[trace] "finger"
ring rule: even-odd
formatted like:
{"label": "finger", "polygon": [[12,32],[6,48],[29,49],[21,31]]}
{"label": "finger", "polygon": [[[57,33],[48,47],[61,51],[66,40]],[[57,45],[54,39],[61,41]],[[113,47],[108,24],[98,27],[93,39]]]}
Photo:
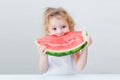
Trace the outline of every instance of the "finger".
{"label": "finger", "polygon": [[44,48],[45,47],[39,46],[38,49],[41,53],[42,52]]}
{"label": "finger", "polygon": [[44,50],[43,48],[42,53],[45,53],[45,49]]}
{"label": "finger", "polygon": [[45,49],[46,49],[46,46],[45,45],[41,46]]}
{"label": "finger", "polygon": [[44,53],[46,52],[46,46],[42,46],[41,48],[41,52]]}

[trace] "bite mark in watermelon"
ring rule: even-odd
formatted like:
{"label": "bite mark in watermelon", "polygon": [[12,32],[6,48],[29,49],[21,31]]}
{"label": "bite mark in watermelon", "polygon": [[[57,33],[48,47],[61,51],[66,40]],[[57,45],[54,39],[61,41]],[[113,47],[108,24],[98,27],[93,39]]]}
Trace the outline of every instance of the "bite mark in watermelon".
{"label": "bite mark in watermelon", "polygon": [[45,45],[47,47],[46,54],[54,56],[63,56],[72,54],[76,53],[82,49],[87,45],[87,41],[84,40],[84,37],[88,36],[87,32],[85,31],[76,31],[74,32],[69,32],[64,34],[66,35],[60,36],[52,35],[43,37],[41,38],[36,39],[35,42],[38,46],[41,45]]}

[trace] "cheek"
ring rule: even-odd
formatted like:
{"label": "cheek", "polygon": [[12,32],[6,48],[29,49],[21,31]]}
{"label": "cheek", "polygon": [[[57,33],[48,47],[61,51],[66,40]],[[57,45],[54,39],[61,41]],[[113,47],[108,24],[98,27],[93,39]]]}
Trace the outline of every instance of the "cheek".
{"label": "cheek", "polygon": [[68,27],[64,30],[67,32],[71,31],[70,30]]}
{"label": "cheek", "polygon": [[55,34],[56,32],[50,29],[49,30],[49,35]]}

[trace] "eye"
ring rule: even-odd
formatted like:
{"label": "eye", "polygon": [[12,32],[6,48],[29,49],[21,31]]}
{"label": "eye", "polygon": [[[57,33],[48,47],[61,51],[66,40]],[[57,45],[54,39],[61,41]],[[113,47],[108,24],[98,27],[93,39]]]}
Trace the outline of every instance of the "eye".
{"label": "eye", "polygon": [[67,26],[62,26],[62,28],[65,28]]}
{"label": "eye", "polygon": [[56,30],[56,28],[52,28],[52,30]]}

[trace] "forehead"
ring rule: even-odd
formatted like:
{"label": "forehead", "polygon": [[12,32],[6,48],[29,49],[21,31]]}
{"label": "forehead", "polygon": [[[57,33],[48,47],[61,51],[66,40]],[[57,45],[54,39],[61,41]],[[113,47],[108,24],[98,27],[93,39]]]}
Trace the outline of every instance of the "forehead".
{"label": "forehead", "polygon": [[66,24],[67,22],[65,18],[59,17],[60,18],[56,17],[52,17],[49,21],[50,25],[55,24]]}

